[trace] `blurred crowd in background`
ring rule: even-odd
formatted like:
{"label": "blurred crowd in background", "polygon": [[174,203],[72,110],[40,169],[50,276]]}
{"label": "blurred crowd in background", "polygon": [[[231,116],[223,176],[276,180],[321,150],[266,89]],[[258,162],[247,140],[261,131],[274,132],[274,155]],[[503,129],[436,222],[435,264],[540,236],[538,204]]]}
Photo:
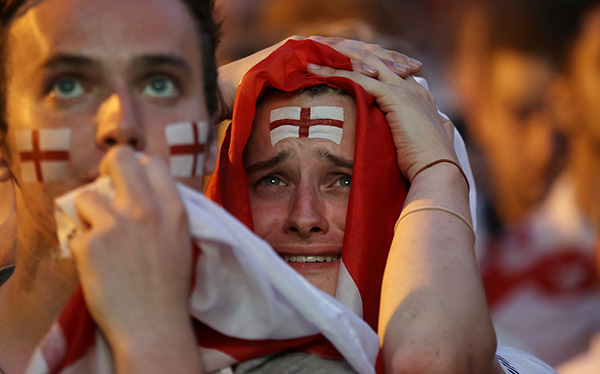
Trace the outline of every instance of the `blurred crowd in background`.
{"label": "blurred crowd in background", "polygon": [[404,53],[425,63],[422,75],[427,79],[441,111],[449,115],[466,139],[477,183],[479,202],[477,253],[498,338],[503,343],[532,353],[565,373],[580,372],[588,357],[578,357],[593,348],[593,336],[600,328],[600,267],[596,258],[596,229],[600,214],[600,1],[559,0],[308,0],[219,0],[224,23],[224,39],[218,55],[221,63],[245,56],[292,35],[340,36],[375,43]]}
{"label": "blurred crowd in background", "polygon": [[[291,35],[338,36],[375,43],[406,54],[423,62],[422,76],[427,79],[441,111],[449,115],[466,140],[477,184],[479,207],[476,250],[499,342],[531,353],[557,368],[560,374],[586,373],[585,368],[600,362],[600,263],[597,253],[600,218],[600,0],[217,0],[223,24],[223,40],[217,56],[221,64],[240,58],[271,45]],[[6,232],[15,232],[10,183],[0,183],[0,224],[0,263],[0,267],[12,263],[12,242]]]}

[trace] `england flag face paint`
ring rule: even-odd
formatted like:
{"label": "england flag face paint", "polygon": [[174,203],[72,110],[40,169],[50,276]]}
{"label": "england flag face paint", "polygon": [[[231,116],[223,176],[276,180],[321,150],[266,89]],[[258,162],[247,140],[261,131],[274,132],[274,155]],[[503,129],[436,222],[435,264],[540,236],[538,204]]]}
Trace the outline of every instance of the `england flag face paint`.
{"label": "england flag face paint", "polygon": [[60,181],[67,177],[67,169],[70,158],[69,148],[70,144],[71,130],[64,128],[59,128],[55,129],[23,130],[15,131],[15,140],[20,158],[21,171],[23,183],[46,183]]}
{"label": "england flag face paint", "polygon": [[165,129],[166,138],[169,148],[169,153],[171,173],[174,177],[194,177],[203,175],[204,154],[204,150],[207,145],[209,128],[207,122],[185,122],[168,125]]}
{"label": "england flag face paint", "polygon": [[327,139],[332,141],[339,145],[341,143],[343,132],[344,112],[343,107],[329,106],[297,107],[292,106],[274,109],[270,113],[270,134],[272,146],[283,139],[290,138],[318,138]]}

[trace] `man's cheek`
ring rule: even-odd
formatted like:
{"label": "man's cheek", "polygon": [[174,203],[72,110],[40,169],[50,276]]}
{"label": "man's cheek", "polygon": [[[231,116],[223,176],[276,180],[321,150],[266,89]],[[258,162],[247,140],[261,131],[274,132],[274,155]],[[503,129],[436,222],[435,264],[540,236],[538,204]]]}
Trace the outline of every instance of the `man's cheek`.
{"label": "man's cheek", "polygon": [[19,160],[21,177],[22,183],[46,183],[59,182],[67,178],[68,174],[69,165],[71,158],[70,146],[71,142],[71,130],[67,128],[55,128],[51,129],[34,129],[18,130],[14,132],[15,145]]}
{"label": "man's cheek", "polygon": [[262,204],[257,202],[251,203],[251,207],[253,218],[254,231],[259,237],[264,238],[275,232],[278,228],[282,227],[285,217],[281,210],[271,204],[270,205]]}
{"label": "man's cheek", "polygon": [[168,147],[169,159],[171,174],[175,177],[196,177],[204,175],[204,158],[208,141],[209,127],[207,121],[199,121],[197,122],[183,122],[167,125],[165,129],[165,136]]}

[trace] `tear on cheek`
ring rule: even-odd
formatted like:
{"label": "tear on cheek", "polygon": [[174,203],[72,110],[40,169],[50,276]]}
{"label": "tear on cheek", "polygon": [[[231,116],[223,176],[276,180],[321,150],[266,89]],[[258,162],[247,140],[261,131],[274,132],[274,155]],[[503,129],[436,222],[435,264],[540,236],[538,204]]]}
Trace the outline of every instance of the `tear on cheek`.
{"label": "tear on cheek", "polygon": [[58,128],[54,129],[19,130],[14,133],[20,161],[22,183],[50,183],[64,180],[68,175],[68,164],[70,160],[70,146],[71,130],[66,128]]}

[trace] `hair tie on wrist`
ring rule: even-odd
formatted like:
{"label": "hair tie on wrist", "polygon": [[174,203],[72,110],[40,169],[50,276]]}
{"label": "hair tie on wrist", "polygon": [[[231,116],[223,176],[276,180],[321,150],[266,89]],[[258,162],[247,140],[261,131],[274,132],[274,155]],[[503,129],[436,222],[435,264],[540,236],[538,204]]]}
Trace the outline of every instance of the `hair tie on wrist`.
{"label": "hair tie on wrist", "polygon": [[435,161],[434,161],[426,165],[417,171],[413,176],[413,180],[418,174],[427,169],[437,164],[442,163],[449,163],[456,166],[462,175],[466,183],[468,189],[470,192],[470,185],[467,177],[461,166],[456,162],[450,159],[440,159]]}
{"label": "hair tie on wrist", "polygon": [[472,233],[474,238],[476,237],[475,231],[472,224],[469,220],[459,213],[453,210],[447,208],[436,206],[424,206],[409,210],[401,214],[394,227],[394,233],[396,230],[398,225],[401,221],[403,219],[407,216],[413,213],[420,212],[418,211],[435,210],[445,212],[453,215],[457,217],[463,221],[469,228]]}

